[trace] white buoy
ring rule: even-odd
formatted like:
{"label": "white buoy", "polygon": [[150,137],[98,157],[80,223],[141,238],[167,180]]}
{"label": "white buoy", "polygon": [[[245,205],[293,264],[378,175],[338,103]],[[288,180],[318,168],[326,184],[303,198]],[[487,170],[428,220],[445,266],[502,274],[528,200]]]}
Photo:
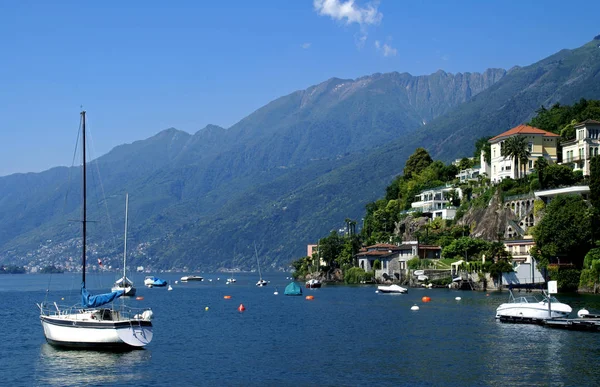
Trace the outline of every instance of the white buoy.
{"label": "white buoy", "polygon": [[584,309],[579,310],[577,313],[578,317],[582,318],[585,315],[589,314],[589,311],[584,308]]}
{"label": "white buoy", "polygon": [[379,290],[376,290],[375,293],[379,293]]}
{"label": "white buoy", "polygon": [[178,284],[178,282],[179,281],[175,280],[175,284]]}
{"label": "white buoy", "polygon": [[275,290],[274,295],[278,295],[279,294],[277,290],[276,292]]}
{"label": "white buoy", "polygon": [[455,297],[456,302],[457,301],[460,301],[461,299],[461,297]]}
{"label": "white buoy", "polygon": [[420,309],[419,306],[415,305],[414,304],[411,308],[412,311],[416,311]]}
{"label": "white buoy", "polygon": [[172,291],[173,289],[171,285],[168,286],[168,291]]}

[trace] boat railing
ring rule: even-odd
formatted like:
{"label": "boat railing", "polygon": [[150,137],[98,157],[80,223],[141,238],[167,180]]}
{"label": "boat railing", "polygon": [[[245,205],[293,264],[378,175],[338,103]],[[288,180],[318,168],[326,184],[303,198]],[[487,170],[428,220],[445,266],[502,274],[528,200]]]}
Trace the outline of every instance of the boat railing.
{"label": "boat railing", "polygon": [[38,304],[41,314],[45,316],[64,316],[68,315],[72,317],[76,318],[80,315],[84,315],[88,313],[91,315],[103,310],[111,310],[113,314],[116,318],[114,320],[144,319],[144,312],[151,311],[151,308],[136,308],[123,305],[116,306],[113,308],[104,308],[100,307],[96,308],[82,308],[81,305],[60,305],[55,302],[51,304],[47,303]]}

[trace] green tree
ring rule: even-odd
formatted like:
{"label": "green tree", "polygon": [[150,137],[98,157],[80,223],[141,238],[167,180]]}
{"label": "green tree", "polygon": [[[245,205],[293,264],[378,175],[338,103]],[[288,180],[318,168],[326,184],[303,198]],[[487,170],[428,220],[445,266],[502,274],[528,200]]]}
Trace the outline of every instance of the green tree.
{"label": "green tree", "polygon": [[424,148],[420,147],[415,150],[415,152],[407,159],[403,173],[405,179],[410,179],[414,175],[418,174],[430,165],[433,161],[428,152]]}
{"label": "green tree", "polygon": [[590,197],[590,202],[593,208],[592,221],[592,236],[593,242],[599,241],[598,230],[600,227],[600,156],[596,156],[591,159],[590,164],[590,175],[589,179]]}
{"label": "green tree", "polygon": [[486,163],[491,164],[491,145],[488,140],[493,137],[490,136],[486,137],[482,137],[477,139],[475,143],[475,148],[474,157],[475,161],[480,160],[481,152],[484,151],[484,158]]}
{"label": "green tree", "polygon": [[461,170],[462,170],[474,167],[473,166],[473,162],[468,158],[465,157],[461,159],[458,165],[458,169]]}
{"label": "green tree", "polygon": [[528,149],[528,144],[525,137],[521,136],[514,136],[506,139],[503,143],[501,150],[501,155],[512,159],[514,164],[517,179],[519,176],[519,162],[522,166],[524,160],[528,160],[530,153]]}
{"label": "green tree", "polygon": [[568,262],[572,263],[578,267],[582,266],[584,257],[591,246],[591,216],[589,207],[582,197],[575,195],[559,195],[550,202],[546,208],[545,215],[533,231],[534,238],[536,245],[531,254],[538,260],[540,267],[545,267],[550,263],[556,262],[557,258],[562,263]]}
{"label": "green tree", "polygon": [[448,245],[442,249],[442,257],[447,258],[469,260],[476,258],[480,258],[483,253],[489,249],[489,243],[481,239],[468,237],[466,235],[465,237],[461,237],[454,240]]}
{"label": "green tree", "polygon": [[546,188],[545,177],[546,173],[546,169],[549,165],[547,160],[543,157],[540,156],[535,162],[534,167],[537,172],[539,184],[542,190]]}
{"label": "green tree", "polygon": [[563,186],[569,186],[575,183],[576,179],[573,172],[571,168],[565,165],[557,164],[551,164],[544,168],[543,175],[543,181],[542,186],[545,189],[562,187]]}

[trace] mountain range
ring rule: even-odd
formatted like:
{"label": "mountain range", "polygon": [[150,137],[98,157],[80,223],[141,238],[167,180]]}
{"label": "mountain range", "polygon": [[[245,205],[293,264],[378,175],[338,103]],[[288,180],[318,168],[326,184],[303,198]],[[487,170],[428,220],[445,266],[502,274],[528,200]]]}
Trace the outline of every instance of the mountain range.
{"label": "mountain range", "polygon": [[[254,242],[263,269],[285,269],[291,260],[306,255],[306,246],[344,225],[346,217],[360,222],[366,204],[383,196],[386,187],[402,170],[407,157],[419,146],[425,147],[434,159],[448,161],[472,154],[476,138],[493,135],[528,121],[541,106],[573,103],[581,98],[600,99],[600,40],[596,39],[574,50],[563,50],[531,65],[509,69],[489,69],[481,73],[449,74],[441,70],[425,77],[399,73],[375,74],[352,80],[335,78],[274,100],[227,129],[211,124],[192,135],[170,127],[150,138],[117,147],[90,163],[90,193],[90,218],[99,220],[90,227],[91,252],[118,267],[123,241],[124,193],[130,193],[128,246],[132,246],[129,261],[133,265],[164,269],[214,270],[220,268],[254,269]],[[78,256],[79,223],[69,221],[80,217],[81,206],[80,167],[61,167],[38,173],[16,174],[0,178],[0,262],[28,265],[32,262],[55,262]]]}

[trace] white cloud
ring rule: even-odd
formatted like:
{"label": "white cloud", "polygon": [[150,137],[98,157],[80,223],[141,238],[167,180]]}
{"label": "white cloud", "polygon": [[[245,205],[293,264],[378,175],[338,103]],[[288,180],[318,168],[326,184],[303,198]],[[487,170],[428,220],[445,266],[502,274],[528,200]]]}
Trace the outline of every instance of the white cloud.
{"label": "white cloud", "polygon": [[368,25],[378,25],[384,15],[377,10],[378,3],[369,3],[362,7],[356,5],[354,0],[349,0],[345,1],[341,0],[314,0],[313,5],[316,11],[319,15],[332,17],[332,19],[341,21],[345,20],[346,24],[358,23],[362,27]]}
{"label": "white cloud", "polygon": [[301,46],[301,48],[306,49],[310,48],[311,47],[311,43],[310,42],[306,42],[307,43],[303,43]]}
{"label": "white cloud", "polygon": [[377,40],[376,40],[374,44],[377,51],[378,51],[382,53],[384,57],[395,56],[397,55],[397,49],[386,43],[382,44]]}

